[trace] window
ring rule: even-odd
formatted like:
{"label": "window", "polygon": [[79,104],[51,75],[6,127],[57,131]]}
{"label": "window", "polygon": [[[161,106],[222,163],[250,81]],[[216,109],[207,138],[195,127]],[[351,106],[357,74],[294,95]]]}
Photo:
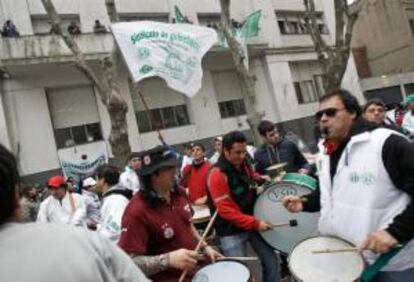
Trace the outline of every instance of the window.
{"label": "window", "polygon": [[47,89],[47,95],[54,131],[55,138],[58,149],[95,142],[103,139],[96,103],[94,92],[92,86],[80,86],[78,87],[52,89]]}
{"label": "window", "polygon": [[[276,15],[278,19],[278,25],[281,33],[286,35],[291,34],[310,34],[306,26],[305,17],[305,12],[280,11],[276,11]],[[324,25],[323,13],[319,12],[316,16],[317,25],[319,30],[322,34],[329,34],[329,32],[325,24]]]}
{"label": "window", "polygon": [[234,117],[241,116],[246,114],[246,110],[245,106],[244,101],[243,99],[237,99],[239,100],[234,100],[222,102],[219,103],[219,106],[221,117],[224,118]]}
{"label": "window", "polygon": [[158,129],[163,129],[189,125],[190,123],[186,105],[180,105],[178,106],[169,107],[157,109],[152,109],[150,113],[151,116],[149,120],[148,114],[150,114],[145,111],[140,111],[136,112],[136,116],[139,130],[142,133],[154,131]]}
{"label": "window", "polygon": [[77,126],[69,127],[65,128],[55,129],[55,138],[58,149],[80,145],[94,142],[103,140],[100,125],[99,123],[91,123],[93,124],[88,124]]}
{"label": "window", "polygon": [[318,96],[321,97],[325,94],[324,83],[325,77],[326,76],[322,75],[317,74],[319,75],[314,75],[313,78],[315,85]]}
{"label": "window", "polygon": [[414,19],[410,19],[409,22],[411,29],[411,30],[414,35]]}
{"label": "window", "polygon": [[300,104],[302,104],[316,102],[318,98],[317,99],[317,94],[314,83],[312,80],[305,80],[307,81],[294,82],[294,85],[299,105]]}
{"label": "window", "polygon": [[189,112],[187,108],[187,101],[184,95],[175,91],[167,86],[164,80],[159,78],[153,77],[155,78],[148,78],[140,82],[140,88],[144,99],[151,113],[147,113],[147,112],[140,96],[134,93],[132,83],[130,82],[133,103],[139,130],[142,133],[154,131],[160,129],[172,128],[191,124],[190,119]]}

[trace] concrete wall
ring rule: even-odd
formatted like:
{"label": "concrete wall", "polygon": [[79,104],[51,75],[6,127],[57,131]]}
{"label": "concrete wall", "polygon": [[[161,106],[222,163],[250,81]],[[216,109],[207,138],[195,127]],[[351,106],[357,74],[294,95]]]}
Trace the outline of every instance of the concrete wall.
{"label": "concrete wall", "polygon": [[412,56],[414,49],[414,44],[413,35],[409,25],[409,22],[400,0],[391,1],[383,0],[366,1],[355,25],[352,46],[355,47],[366,46],[367,50],[368,61],[372,72],[372,76],[380,76],[384,74],[399,73],[414,70],[414,56]]}

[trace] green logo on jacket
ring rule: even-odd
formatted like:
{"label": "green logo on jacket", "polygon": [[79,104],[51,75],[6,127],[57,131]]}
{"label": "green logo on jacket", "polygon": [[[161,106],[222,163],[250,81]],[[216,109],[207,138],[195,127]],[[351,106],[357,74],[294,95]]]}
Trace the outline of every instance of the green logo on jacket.
{"label": "green logo on jacket", "polygon": [[369,172],[360,172],[362,173],[356,172],[352,172],[349,179],[351,183],[356,184],[361,184],[366,186],[370,186],[374,184],[375,182],[375,175]]}

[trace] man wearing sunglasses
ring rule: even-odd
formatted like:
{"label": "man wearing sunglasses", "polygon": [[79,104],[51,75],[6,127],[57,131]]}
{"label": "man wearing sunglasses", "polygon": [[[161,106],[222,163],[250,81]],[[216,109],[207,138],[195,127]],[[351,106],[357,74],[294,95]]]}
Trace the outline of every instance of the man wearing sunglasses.
{"label": "man wearing sunglasses", "polygon": [[323,138],[318,146],[320,150],[317,164],[320,190],[306,197],[287,196],[282,200],[285,207],[292,212],[306,211],[310,212],[321,211],[319,230],[320,234],[338,236],[360,247],[368,264],[373,264],[381,253],[386,253],[401,245],[405,245],[381,270],[374,281],[414,281],[414,262],[413,258],[414,248],[414,204],[412,200],[414,193],[414,145],[397,132],[367,122],[360,118],[361,110],[355,97],[345,90],[338,90],[322,96],[316,116]]}

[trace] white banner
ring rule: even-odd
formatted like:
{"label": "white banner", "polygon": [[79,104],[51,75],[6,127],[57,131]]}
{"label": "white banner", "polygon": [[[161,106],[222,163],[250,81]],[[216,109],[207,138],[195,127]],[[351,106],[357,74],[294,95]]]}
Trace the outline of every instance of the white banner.
{"label": "white banner", "polygon": [[98,166],[108,162],[108,156],[105,143],[103,142],[97,142],[95,143],[87,144],[65,149],[58,150],[58,154],[60,163],[63,173],[66,178],[73,177],[75,181],[79,181],[80,179],[93,174]]}
{"label": "white banner", "polygon": [[167,83],[169,87],[186,95],[192,97],[198,92],[201,87],[202,73],[201,60],[205,54],[217,40],[217,34],[214,29],[188,24],[169,24],[157,22],[145,21],[133,22],[116,23],[111,26],[112,32],[119,47],[134,81],[136,82],[149,77],[158,76],[164,79]]}

